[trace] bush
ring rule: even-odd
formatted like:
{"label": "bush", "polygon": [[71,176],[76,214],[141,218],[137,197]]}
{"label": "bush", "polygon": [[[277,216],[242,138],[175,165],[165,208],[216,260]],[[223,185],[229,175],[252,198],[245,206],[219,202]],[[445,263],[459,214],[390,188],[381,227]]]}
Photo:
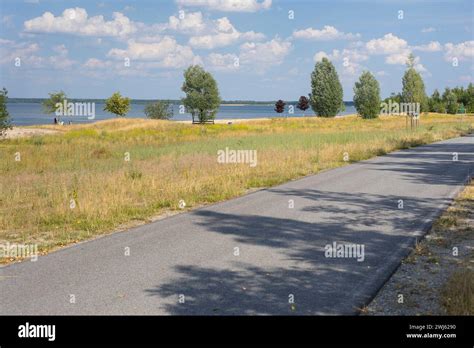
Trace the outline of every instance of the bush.
{"label": "bush", "polygon": [[363,72],[359,79],[355,84],[354,89],[354,99],[355,107],[358,113],[362,118],[367,119],[377,118],[379,114],[380,108],[380,89],[378,81],[374,77],[370,72],[366,71],[367,72]]}
{"label": "bush", "polygon": [[170,103],[162,101],[158,101],[156,102],[147,104],[144,110],[145,114],[148,118],[155,119],[162,119],[167,120],[173,117],[172,105]]}

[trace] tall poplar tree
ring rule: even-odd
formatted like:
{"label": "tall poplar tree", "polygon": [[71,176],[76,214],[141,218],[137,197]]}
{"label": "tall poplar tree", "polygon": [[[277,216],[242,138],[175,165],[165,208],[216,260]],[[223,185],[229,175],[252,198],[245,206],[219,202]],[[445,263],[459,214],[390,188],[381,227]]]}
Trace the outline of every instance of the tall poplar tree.
{"label": "tall poplar tree", "polygon": [[327,58],[323,58],[322,61],[316,63],[315,68],[311,75],[311,86],[310,103],[313,110],[318,116],[325,117],[332,117],[336,116],[338,112],[344,110],[343,95],[343,90],[338,75],[334,66]]}

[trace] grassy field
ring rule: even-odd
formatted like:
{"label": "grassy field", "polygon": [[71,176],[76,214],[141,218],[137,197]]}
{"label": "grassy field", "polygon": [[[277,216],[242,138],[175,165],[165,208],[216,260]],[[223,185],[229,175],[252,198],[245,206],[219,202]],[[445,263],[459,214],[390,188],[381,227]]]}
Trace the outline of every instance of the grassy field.
{"label": "grassy field", "polygon": [[[384,117],[374,120],[365,120],[355,117],[332,119],[311,118],[279,119],[242,123],[199,126],[165,121],[134,119],[116,119],[85,125],[42,127],[59,130],[60,134],[0,140],[0,243],[36,243],[42,252],[113,231],[179,209],[179,200],[185,200],[186,209],[235,197],[255,188],[269,187],[293,179],[396,150],[458,136],[470,132],[474,124],[474,118],[432,114],[421,118],[421,127],[415,131],[405,130],[405,117]],[[258,165],[252,168],[247,164],[218,164],[216,151],[227,148],[234,149],[257,150]],[[343,161],[345,151],[349,156],[349,161]],[[75,207],[71,209],[71,200],[75,201]]]}

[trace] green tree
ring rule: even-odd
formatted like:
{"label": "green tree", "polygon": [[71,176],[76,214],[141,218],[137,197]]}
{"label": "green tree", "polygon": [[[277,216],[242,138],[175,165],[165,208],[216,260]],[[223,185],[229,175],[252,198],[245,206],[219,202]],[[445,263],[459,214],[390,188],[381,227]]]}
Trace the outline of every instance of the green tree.
{"label": "green tree", "polygon": [[407,63],[407,69],[403,77],[402,82],[403,87],[402,90],[402,101],[405,103],[420,103],[420,111],[428,111],[427,97],[425,92],[425,88],[423,80],[420,74],[416,71],[415,66],[415,58],[413,54],[410,54]]}
{"label": "green tree", "polygon": [[457,98],[457,102],[465,107],[466,112],[470,113],[474,112],[474,87],[472,83],[471,82],[465,90],[463,87],[456,87],[451,90],[456,96]]}
{"label": "green tree", "polygon": [[391,95],[383,100],[384,103],[389,104],[390,100],[391,101],[393,105],[393,103],[398,103],[399,105],[402,101],[401,93],[398,93],[392,92]]}
{"label": "green tree", "polygon": [[452,114],[456,114],[456,113],[458,109],[458,104],[456,95],[453,91],[448,88],[446,88],[444,93],[443,94],[442,99],[447,113]]}
{"label": "green tree", "polygon": [[118,116],[123,117],[129,112],[130,108],[130,98],[126,97],[122,97],[120,93],[119,92],[115,92],[110,98],[106,99],[105,103],[104,110],[105,111],[112,113]]}
{"label": "green tree", "polygon": [[0,92],[0,136],[4,136],[7,130],[11,128],[11,120],[8,112],[7,107],[8,92],[6,88],[3,88]]}
{"label": "green tree", "polygon": [[336,116],[338,112],[344,110],[343,95],[343,90],[335,68],[331,62],[327,58],[323,58],[321,62],[317,62],[311,76],[311,86],[310,103],[313,110],[318,116],[327,117],[332,117]]}
{"label": "green tree", "polygon": [[468,96],[466,92],[462,86],[460,87],[456,87],[451,90],[456,96],[457,100],[458,103],[466,105],[468,102]]}
{"label": "green tree", "polygon": [[196,116],[200,123],[204,123],[207,121],[214,119],[220,105],[221,101],[218,88],[217,83],[211,74],[198,65],[193,65],[184,71],[184,78],[185,80],[182,87],[182,91],[186,94],[186,97],[182,99],[183,104],[188,112],[191,113],[194,123]]}
{"label": "green tree", "polygon": [[172,105],[168,102],[164,101],[158,101],[156,102],[147,104],[144,110],[145,114],[148,118],[155,119],[169,119],[173,117]]}
{"label": "green tree", "polygon": [[466,112],[469,113],[474,113],[474,85],[471,83],[470,82],[465,92],[466,94],[466,103],[464,104],[466,108]]}
{"label": "green tree", "polygon": [[429,99],[428,103],[430,112],[443,113],[447,112],[446,111],[445,107],[441,98],[439,91],[435,89],[432,95]]}
{"label": "green tree", "polygon": [[354,96],[353,100],[358,114],[362,116],[362,118],[367,119],[377,118],[379,114],[381,101],[380,98],[380,90],[379,83],[371,73],[366,71],[361,74],[359,81],[355,82],[354,91]]}
{"label": "green tree", "polygon": [[49,98],[43,101],[42,105],[43,105],[44,112],[47,114],[53,114],[57,111],[60,106],[57,104],[63,104],[64,102],[67,98],[66,94],[62,91],[58,91],[60,92],[55,92],[49,93]]}

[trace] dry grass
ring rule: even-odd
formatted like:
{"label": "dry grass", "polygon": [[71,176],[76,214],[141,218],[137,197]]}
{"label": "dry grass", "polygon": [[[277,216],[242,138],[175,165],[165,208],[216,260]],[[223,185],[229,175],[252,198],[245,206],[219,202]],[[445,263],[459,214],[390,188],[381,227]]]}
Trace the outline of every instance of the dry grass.
{"label": "dry grass", "polygon": [[[45,126],[40,128],[60,130],[60,134],[8,140],[0,141],[0,243],[37,243],[42,252],[109,232],[130,221],[146,221],[155,216],[179,209],[178,202],[184,199],[187,208],[220,201],[243,194],[251,189],[271,186],[326,169],[344,165],[343,153],[347,152],[352,162],[384,154],[397,149],[410,147],[458,136],[470,132],[474,123],[474,118],[439,115],[430,115],[422,119],[422,126],[416,131],[406,131],[404,117],[389,117],[373,120],[364,120],[354,117],[335,119],[308,118],[304,119],[277,119],[227,125],[221,124],[200,126],[164,121],[133,119],[108,120],[88,125],[61,126]],[[258,150],[258,165],[253,168],[246,164],[217,164],[217,150],[224,148]],[[75,209],[70,208],[71,198],[76,202]],[[15,153],[20,153],[21,161],[15,161]],[[125,161],[126,153],[130,153],[130,161]]]}
{"label": "dry grass", "polygon": [[442,296],[442,303],[448,315],[474,315],[474,270],[466,268],[454,272],[444,286],[441,292]]}
{"label": "dry grass", "polygon": [[[441,290],[441,303],[448,315],[474,315],[474,253],[472,252],[466,259],[459,263],[456,269],[446,282]],[[453,242],[461,240],[474,240],[474,181],[463,190],[454,204],[450,207],[436,223],[434,227],[435,231],[443,237]]]}

